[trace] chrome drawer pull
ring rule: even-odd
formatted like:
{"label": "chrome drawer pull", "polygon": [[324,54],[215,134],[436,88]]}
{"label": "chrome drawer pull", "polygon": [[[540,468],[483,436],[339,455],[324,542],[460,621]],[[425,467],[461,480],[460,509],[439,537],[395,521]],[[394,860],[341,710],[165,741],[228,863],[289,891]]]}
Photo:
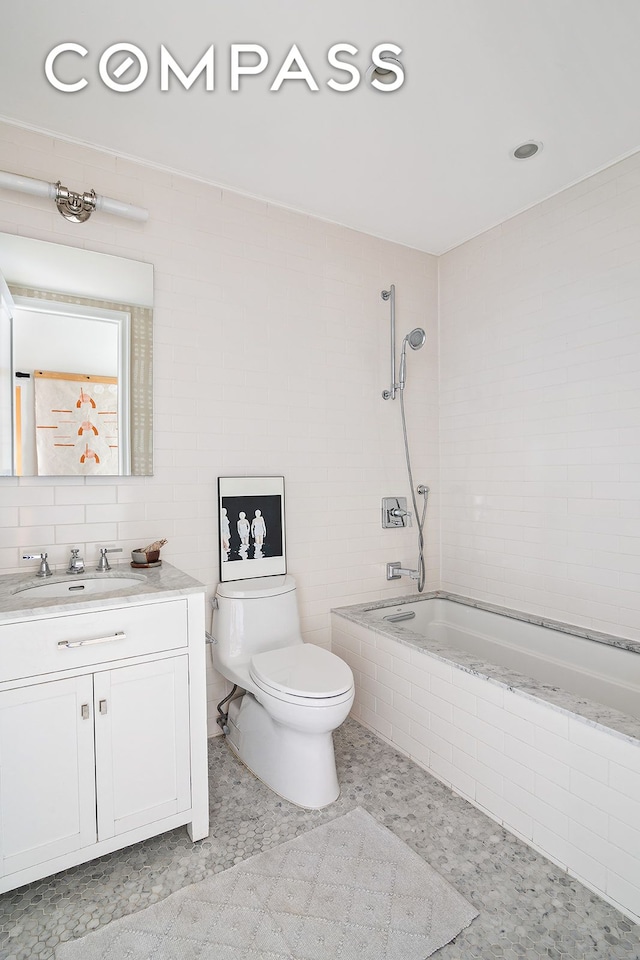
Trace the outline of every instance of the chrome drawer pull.
{"label": "chrome drawer pull", "polygon": [[114,634],[109,636],[77,641],[71,641],[65,640],[57,642],[59,647],[70,648],[75,648],[88,645],[105,643],[113,641],[126,639],[126,634],[122,630]]}
{"label": "chrome drawer pull", "polygon": [[406,612],[402,612],[385,616],[381,619],[388,622],[395,623],[407,620],[414,619],[416,615],[415,612],[408,611]]}

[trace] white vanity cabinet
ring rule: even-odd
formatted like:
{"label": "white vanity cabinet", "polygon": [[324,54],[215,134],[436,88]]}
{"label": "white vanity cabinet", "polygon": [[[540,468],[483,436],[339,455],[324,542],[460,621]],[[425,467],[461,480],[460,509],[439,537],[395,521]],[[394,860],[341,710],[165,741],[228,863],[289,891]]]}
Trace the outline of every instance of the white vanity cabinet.
{"label": "white vanity cabinet", "polygon": [[[84,676],[48,682],[4,691],[0,695],[0,868],[3,878],[86,847],[96,841],[93,723],[82,718],[83,705],[92,703],[92,677]],[[12,889],[10,883],[1,889]]]}
{"label": "white vanity cabinet", "polygon": [[97,835],[99,840],[122,834],[150,822],[159,821],[191,808],[191,795],[189,756],[189,693],[187,656],[180,656],[101,672],[94,674],[93,711],[95,730],[97,816]]}
{"label": "white vanity cabinet", "polygon": [[0,893],[186,823],[193,840],[208,836],[204,606],[202,592],[166,599],[132,598],[121,606],[65,611],[54,616],[36,616],[0,624]]}

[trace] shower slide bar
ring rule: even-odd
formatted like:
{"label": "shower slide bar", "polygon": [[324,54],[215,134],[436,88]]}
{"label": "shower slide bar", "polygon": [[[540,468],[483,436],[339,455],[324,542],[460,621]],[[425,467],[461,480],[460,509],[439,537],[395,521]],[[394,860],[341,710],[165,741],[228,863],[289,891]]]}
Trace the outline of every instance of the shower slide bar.
{"label": "shower slide bar", "polygon": [[390,344],[391,366],[391,385],[389,390],[385,390],[381,393],[384,399],[395,399],[396,393],[398,386],[396,379],[396,365],[395,358],[396,354],[395,347],[395,285],[391,284],[389,290],[381,290],[381,296],[384,301],[390,301],[390,335],[391,339]]}

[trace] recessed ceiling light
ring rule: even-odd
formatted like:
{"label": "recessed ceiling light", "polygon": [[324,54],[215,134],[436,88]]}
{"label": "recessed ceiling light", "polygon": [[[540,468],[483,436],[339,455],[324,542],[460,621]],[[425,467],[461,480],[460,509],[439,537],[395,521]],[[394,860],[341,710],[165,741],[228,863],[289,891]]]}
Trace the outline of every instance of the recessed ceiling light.
{"label": "recessed ceiling light", "polygon": [[534,156],[542,150],[543,146],[542,142],[531,140],[521,144],[514,149],[511,154],[515,159],[522,160],[528,159]]}
{"label": "recessed ceiling light", "polygon": [[[389,69],[371,64],[366,72],[366,78],[369,83],[373,80],[378,80],[379,82],[386,83],[395,82],[397,75],[396,69]],[[387,62],[394,65],[401,73],[404,69],[400,60],[395,57],[388,55],[381,55],[379,59],[383,62]]]}

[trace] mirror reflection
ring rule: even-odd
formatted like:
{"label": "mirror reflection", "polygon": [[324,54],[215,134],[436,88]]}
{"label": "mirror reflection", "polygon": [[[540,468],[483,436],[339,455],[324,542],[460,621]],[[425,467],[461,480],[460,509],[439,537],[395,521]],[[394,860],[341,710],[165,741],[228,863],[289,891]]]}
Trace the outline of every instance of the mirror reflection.
{"label": "mirror reflection", "polygon": [[0,476],[85,476],[150,475],[152,471],[152,337],[153,269],[150,264],[12,235],[0,234]]}

